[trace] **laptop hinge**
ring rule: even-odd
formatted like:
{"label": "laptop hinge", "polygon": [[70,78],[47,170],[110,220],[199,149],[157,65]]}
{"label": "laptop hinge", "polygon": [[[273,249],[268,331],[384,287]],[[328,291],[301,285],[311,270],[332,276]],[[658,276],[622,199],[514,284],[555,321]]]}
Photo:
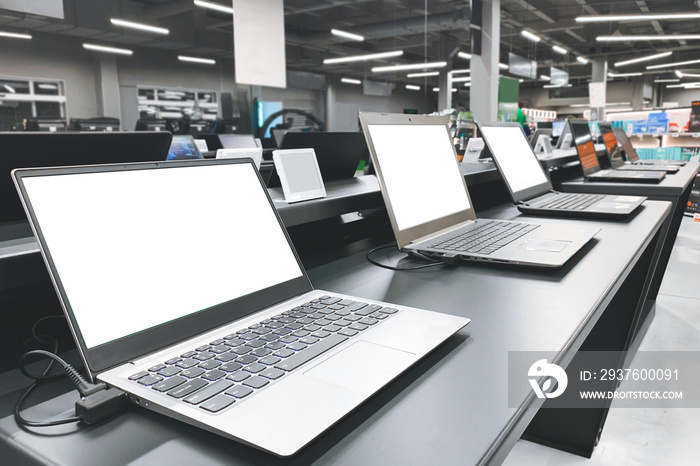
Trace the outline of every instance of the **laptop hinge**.
{"label": "laptop hinge", "polygon": [[523,206],[527,206],[525,207],[529,206],[529,203],[524,201],[518,201],[516,205]]}

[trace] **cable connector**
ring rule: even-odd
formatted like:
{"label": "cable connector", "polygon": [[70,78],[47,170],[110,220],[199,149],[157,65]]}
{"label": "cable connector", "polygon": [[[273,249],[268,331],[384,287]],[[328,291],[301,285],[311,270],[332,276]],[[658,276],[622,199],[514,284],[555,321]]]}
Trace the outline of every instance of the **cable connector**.
{"label": "cable connector", "polygon": [[116,388],[112,388],[104,389],[105,384],[98,384],[93,387],[103,386],[101,388],[83,396],[75,404],[75,413],[85,424],[92,425],[116,414],[125,408],[129,402],[126,393]]}

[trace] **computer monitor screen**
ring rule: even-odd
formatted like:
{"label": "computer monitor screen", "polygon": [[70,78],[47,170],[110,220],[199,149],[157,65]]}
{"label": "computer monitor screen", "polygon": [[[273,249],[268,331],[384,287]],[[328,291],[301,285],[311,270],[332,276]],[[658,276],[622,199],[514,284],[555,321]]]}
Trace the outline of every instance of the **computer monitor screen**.
{"label": "computer monitor screen", "polygon": [[178,135],[173,137],[169,152],[166,160],[176,160],[199,159],[203,158],[201,154],[197,148],[193,137],[188,135]]}
{"label": "computer monitor screen", "polygon": [[547,178],[538,161],[531,149],[521,127],[517,126],[496,126],[480,125],[480,129],[488,144],[499,168],[514,195],[533,187],[549,183]]}
{"label": "computer monitor screen", "polygon": [[597,157],[589,126],[587,120],[582,120],[570,119],[569,124],[575,143],[576,148],[585,175],[599,170],[600,168]]}

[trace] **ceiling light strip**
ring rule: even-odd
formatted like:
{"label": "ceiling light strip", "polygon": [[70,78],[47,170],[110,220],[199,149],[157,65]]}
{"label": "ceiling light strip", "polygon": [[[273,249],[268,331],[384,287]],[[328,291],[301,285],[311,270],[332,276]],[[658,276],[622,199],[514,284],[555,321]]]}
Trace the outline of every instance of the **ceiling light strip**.
{"label": "ceiling light strip", "polygon": [[420,86],[408,84],[404,86],[406,87],[405,88],[409,90],[420,90],[421,88]]}
{"label": "ceiling light strip", "polygon": [[438,76],[440,72],[436,71],[431,71],[429,72],[411,73],[407,74],[407,78],[427,77],[432,76]]}
{"label": "ceiling light strip", "polygon": [[113,18],[111,18],[110,21],[113,25],[133,29],[145,31],[159,34],[168,35],[170,31],[168,29],[134,22]]}
{"label": "ceiling light strip", "polygon": [[436,62],[420,63],[412,64],[396,65],[376,67],[372,68],[371,72],[383,72],[398,71],[420,69],[437,68],[441,68],[447,66],[447,62],[443,61],[441,62]]}
{"label": "ceiling light strip", "polygon": [[133,51],[128,49],[112,47],[97,45],[98,44],[83,43],[83,47],[88,50],[109,53],[125,55],[133,55]]}
{"label": "ceiling light strip", "polygon": [[348,32],[336,29],[331,29],[331,34],[340,37],[352,40],[359,41],[364,41],[365,37],[361,35],[355,34]]}
{"label": "ceiling light strip", "polygon": [[686,65],[700,63],[700,59],[696,60],[694,60],[679,62],[669,63],[657,65],[651,65],[646,67],[647,70],[665,68],[677,66],[681,66]]}
{"label": "ceiling light strip", "polygon": [[580,23],[589,22],[633,21],[651,21],[660,20],[683,19],[696,19],[700,18],[700,13],[695,12],[693,13],[661,14],[645,14],[623,15],[606,15],[584,16],[576,17],[575,21]]}
{"label": "ceiling light strip", "polygon": [[672,51],[664,52],[652,55],[642,57],[634,59],[627,60],[615,63],[614,64],[615,67],[618,67],[627,65],[641,62],[654,60],[660,58],[666,57],[672,55]]}
{"label": "ceiling light strip", "polygon": [[336,58],[324,59],[323,62],[325,64],[334,64],[351,62],[360,61],[364,61],[377,59],[397,57],[403,55],[403,50],[397,50],[399,51],[394,51],[377,53],[361,55],[341,57]]}
{"label": "ceiling light strip", "polygon": [[685,34],[681,35],[625,35],[603,36],[598,36],[595,40],[602,42],[638,41],[676,40],[700,40],[700,34]]}
{"label": "ceiling light strip", "polygon": [[203,0],[194,0],[194,5],[205,8],[214,10],[225,13],[234,14],[234,9],[228,6],[223,5],[218,3],[211,2]]}
{"label": "ceiling light strip", "polygon": [[358,85],[362,84],[361,80],[350,78],[341,78],[341,82],[348,84],[353,84]]}
{"label": "ceiling light strip", "polygon": [[216,63],[217,62],[213,59],[202,58],[186,56],[178,56],[178,60],[182,61],[187,62],[202,64],[208,64],[212,65]]}
{"label": "ceiling light strip", "polygon": [[0,37],[14,38],[19,39],[32,39],[32,36],[28,34],[18,33],[9,32],[5,31],[0,31]]}

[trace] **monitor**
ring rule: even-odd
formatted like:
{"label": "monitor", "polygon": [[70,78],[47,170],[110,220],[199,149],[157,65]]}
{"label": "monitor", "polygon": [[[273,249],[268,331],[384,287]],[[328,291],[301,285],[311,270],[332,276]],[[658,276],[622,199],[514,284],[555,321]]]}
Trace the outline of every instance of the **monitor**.
{"label": "monitor", "polygon": [[135,131],[168,131],[168,126],[166,120],[158,119],[139,119],[136,124]]}
{"label": "monitor", "polygon": [[115,131],[120,131],[120,122],[119,118],[101,117],[82,119],[75,118],[71,118],[69,123],[68,130],[71,131],[90,132]]}
{"label": "monitor", "polygon": [[26,118],[25,129],[26,131],[43,132],[52,132],[65,131],[67,126],[66,124],[66,120],[62,119],[55,119],[33,118]]}
{"label": "monitor", "polygon": [[178,160],[203,159],[203,158],[195,143],[194,138],[190,135],[178,135],[173,136],[169,151],[166,160]]}
{"label": "monitor", "polygon": [[564,128],[566,122],[564,121],[554,121],[550,124],[552,124],[552,137],[556,137],[560,136]]}
{"label": "monitor", "polygon": [[0,146],[3,152],[0,161],[0,223],[12,221],[26,221],[25,214],[9,173],[16,168],[25,168],[138,162],[151,161],[165,161],[172,138],[170,132],[102,132],[86,133],[64,132],[56,133],[14,132],[12,133],[0,133]]}

